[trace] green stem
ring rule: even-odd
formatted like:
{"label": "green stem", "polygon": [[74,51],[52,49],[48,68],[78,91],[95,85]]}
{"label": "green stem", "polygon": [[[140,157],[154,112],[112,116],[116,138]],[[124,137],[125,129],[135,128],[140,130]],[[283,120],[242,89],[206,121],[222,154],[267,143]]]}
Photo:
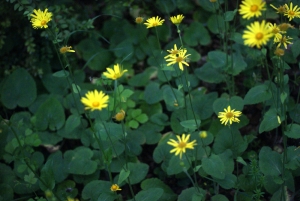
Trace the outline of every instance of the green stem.
{"label": "green stem", "polygon": [[[40,177],[34,169],[34,167],[33,169],[28,161],[30,159],[26,157],[23,150],[24,150],[24,145],[22,144],[20,139],[18,135],[14,129],[5,121],[4,120],[2,117],[3,116],[0,116],[1,118],[1,122],[3,122],[10,128],[14,135],[17,140],[18,143],[21,148],[22,152],[21,150],[22,158],[23,158],[26,165],[35,176],[36,177],[37,177],[40,182],[49,189],[53,189],[41,178]],[[56,193],[52,191],[52,192],[54,196],[55,197],[60,201],[62,201]]]}

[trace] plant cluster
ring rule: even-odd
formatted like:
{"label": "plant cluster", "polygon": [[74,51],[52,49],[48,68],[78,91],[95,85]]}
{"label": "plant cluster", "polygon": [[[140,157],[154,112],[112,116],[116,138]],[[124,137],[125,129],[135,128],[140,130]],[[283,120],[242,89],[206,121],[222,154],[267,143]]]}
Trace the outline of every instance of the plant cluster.
{"label": "plant cluster", "polygon": [[[297,24],[300,20],[300,1],[274,1],[270,4],[263,0],[226,1],[222,0],[186,0],[126,1],[92,1],[84,3],[70,0],[56,1],[7,0],[0,9],[2,18],[0,34],[1,63],[0,100],[1,107],[0,116],[0,200],[57,201],[117,200],[140,201],[206,201],[251,201],[267,200],[276,201],[295,200],[300,197],[300,184],[296,182],[299,178],[300,164],[300,94],[299,45]],[[16,26],[16,18],[21,26]]]}

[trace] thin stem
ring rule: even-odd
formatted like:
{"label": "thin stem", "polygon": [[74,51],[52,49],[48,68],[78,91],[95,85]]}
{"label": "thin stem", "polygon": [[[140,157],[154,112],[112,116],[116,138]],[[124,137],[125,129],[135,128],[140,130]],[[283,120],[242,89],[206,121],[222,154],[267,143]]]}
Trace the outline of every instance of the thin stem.
{"label": "thin stem", "polygon": [[[26,165],[35,176],[36,177],[37,177],[40,182],[49,189],[53,189],[41,178],[40,177],[34,169],[35,168],[31,167],[30,163],[28,162],[29,158],[27,157],[25,157],[25,155],[23,151],[24,149],[24,145],[22,144],[20,139],[18,135],[14,129],[5,121],[2,120],[4,120],[1,115],[0,118],[1,116],[1,121],[3,122],[10,128],[14,135],[17,140],[17,141],[19,145],[20,148],[21,146],[22,152],[21,150],[22,158],[23,158]],[[54,192],[52,190],[53,195],[60,201],[64,201],[62,200],[61,200],[59,196]]]}

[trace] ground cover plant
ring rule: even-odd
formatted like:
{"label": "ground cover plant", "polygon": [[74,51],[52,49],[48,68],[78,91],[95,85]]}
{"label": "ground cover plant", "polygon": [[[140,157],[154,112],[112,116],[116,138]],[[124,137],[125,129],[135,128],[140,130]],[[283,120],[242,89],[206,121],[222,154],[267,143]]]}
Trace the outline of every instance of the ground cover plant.
{"label": "ground cover plant", "polygon": [[275,201],[300,200],[300,140],[300,109],[299,96],[300,73],[298,60],[300,52],[299,45],[300,1],[282,1],[244,0],[240,1],[208,0],[162,0],[82,1],[68,0],[58,1],[6,0],[1,3],[0,55],[1,59],[0,102],[0,200],[57,201],[111,201],[115,200],[140,201],[233,201]]}

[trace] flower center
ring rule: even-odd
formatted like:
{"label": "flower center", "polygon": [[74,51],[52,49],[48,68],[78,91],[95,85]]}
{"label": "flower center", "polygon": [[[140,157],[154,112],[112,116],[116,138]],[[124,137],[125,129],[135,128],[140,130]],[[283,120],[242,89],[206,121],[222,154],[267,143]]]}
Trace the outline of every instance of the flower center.
{"label": "flower center", "polygon": [[186,143],[184,142],[180,142],[178,145],[179,148],[185,148],[186,147]]}
{"label": "flower center", "polygon": [[159,25],[158,24],[157,22],[153,22],[152,24],[154,27]]}
{"label": "flower center", "polygon": [[257,40],[261,40],[263,37],[264,36],[263,33],[259,32],[260,33],[257,33],[255,37],[256,37]]}
{"label": "flower center", "polygon": [[230,119],[230,118],[234,117],[234,114],[231,112],[227,112],[226,114],[226,118]]}
{"label": "flower center", "polygon": [[292,16],[296,15],[295,14],[295,12],[293,11],[289,11],[289,15]]}
{"label": "flower center", "polygon": [[41,20],[41,25],[43,26],[47,24],[47,21],[45,20]]}
{"label": "flower center", "polygon": [[181,57],[177,57],[176,60],[176,62],[181,63],[183,60],[183,58]]}
{"label": "flower center", "polygon": [[113,191],[117,190],[117,186],[115,185],[113,185],[112,188],[112,190],[115,190]]}
{"label": "flower center", "polygon": [[258,10],[258,6],[256,5],[251,5],[250,10],[252,12],[256,12]]}
{"label": "flower center", "polygon": [[93,102],[92,105],[93,107],[97,107],[101,104],[97,101],[95,102]]}

